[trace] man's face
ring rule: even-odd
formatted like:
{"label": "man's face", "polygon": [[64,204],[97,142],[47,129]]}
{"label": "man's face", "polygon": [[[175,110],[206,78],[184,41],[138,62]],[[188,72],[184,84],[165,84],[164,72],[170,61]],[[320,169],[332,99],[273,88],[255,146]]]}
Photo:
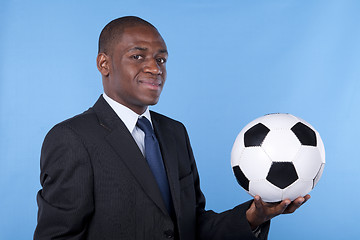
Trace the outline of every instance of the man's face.
{"label": "man's face", "polygon": [[147,106],[157,104],[166,79],[166,61],[168,56],[165,42],[160,35],[155,29],[148,26],[136,26],[134,27],[125,28],[121,38],[113,46],[108,55],[108,76],[103,79],[104,90],[107,95],[116,101],[126,106],[139,114],[143,113]]}

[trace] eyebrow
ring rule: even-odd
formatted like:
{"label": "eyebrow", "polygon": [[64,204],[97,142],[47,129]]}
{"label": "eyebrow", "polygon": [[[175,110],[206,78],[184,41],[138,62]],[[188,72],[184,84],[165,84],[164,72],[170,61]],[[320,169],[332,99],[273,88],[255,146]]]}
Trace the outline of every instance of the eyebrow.
{"label": "eyebrow", "polygon": [[166,49],[162,49],[158,52],[163,53],[169,54],[168,53],[168,51]]}
{"label": "eyebrow", "polygon": [[142,51],[146,51],[147,49],[148,48],[140,47],[134,47],[130,49],[127,51],[129,52],[138,50]]}
{"label": "eyebrow", "polygon": [[[134,47],[128,50],[128,52],[137,51],[137,50],[141,51],[145,51],[149,49],[145,47],[141,47],[135,46],[137,47]],[[168,51],[165,49],[161,49],[160,48],[159,53],[164,53],[168,54]]]}

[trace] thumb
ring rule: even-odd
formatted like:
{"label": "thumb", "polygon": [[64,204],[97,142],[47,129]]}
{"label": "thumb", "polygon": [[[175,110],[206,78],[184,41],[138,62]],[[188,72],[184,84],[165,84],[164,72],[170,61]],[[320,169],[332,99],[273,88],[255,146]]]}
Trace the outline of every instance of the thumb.
{"label": "thumb", "polygon": [[254,198],[254,203],[257,210],[258,208],[258,210],[263,208],[263,204],[260,196],[256,195]]}

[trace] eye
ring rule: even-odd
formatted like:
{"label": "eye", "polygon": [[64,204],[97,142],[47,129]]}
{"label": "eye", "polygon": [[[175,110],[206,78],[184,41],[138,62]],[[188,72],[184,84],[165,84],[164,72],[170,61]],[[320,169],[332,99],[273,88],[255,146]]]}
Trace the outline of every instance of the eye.
{"label": "eye", "polygon": [[167,59],[165,58],[159,58],[158,57],[157,62],[161,64],[166,63]]}
{"label": "eye", "polygon": [[133,55],[132,58],[136,60],[139,60],[144,58],[140,55]]}

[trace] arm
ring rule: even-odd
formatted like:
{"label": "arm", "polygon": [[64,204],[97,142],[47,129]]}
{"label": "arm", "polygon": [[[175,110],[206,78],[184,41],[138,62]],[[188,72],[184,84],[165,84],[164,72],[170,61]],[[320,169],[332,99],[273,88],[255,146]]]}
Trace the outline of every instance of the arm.
{"label": "arm", "polygon": [[[192,176],[194,182],[195,198],[196,224],[196,231],[197,239],[216,240],[236,239],[249,240],[259,240],[255,236],[246,217],[246,213],[252,203],[252,201],[247,202],[237,206],[233,209],[220,213],[216,213],[213,211],[205,211],[205,198],[200,188],[199,176],[188,136],[185,127],[184,129],[186,140],[188,158],[190,161]],[[268,222],[261,227],[261,239],[265,239],[267,235],[270,223]]]}
{"label": "arm", "polygon": [[34,235],[34,239],[84,239],[86,235],[88,223],[93,211],[93,178],[89,155],[81,139],[73,130],[66,126],[61,125],[57,125],[49,132],[44,141],[42,149],[40,164],[41,168],[40,181],[43,189],[38,192],[37,198],[39,210],[38,213],[38,223]]}
{"label": "arm", "polygon": [[[198,239],[215,240],[229,240],[238,239],[245,240],[266,239],[267,237],[270,225],[270,221],[265,221],[261,223],[261,233],[259,237],[260,238],[256,238],[248,221],[247,216],[248,208],[249,210],[251,205],[252,207],[253,201],[249,201],[239,205],[232,209],[224,212],[218,213],[211,210],[205,211],[205,198],[200,189],[199,184],[197,179],[196,183],[197,199],[197,235]],[[193,172],[198,180],[197,170]]]}

